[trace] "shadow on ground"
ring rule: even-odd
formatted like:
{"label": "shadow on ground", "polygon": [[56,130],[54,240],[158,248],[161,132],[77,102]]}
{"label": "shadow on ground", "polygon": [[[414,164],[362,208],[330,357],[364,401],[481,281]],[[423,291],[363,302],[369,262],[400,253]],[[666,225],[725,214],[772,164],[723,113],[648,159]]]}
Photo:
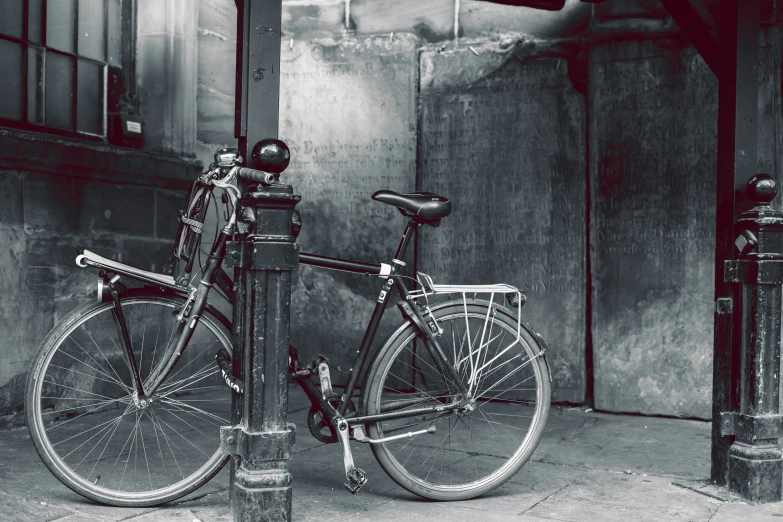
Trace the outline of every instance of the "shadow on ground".
{"label": "shadow on ground", "polygon": [[[448,503],[423,501],[401,489],[378,467],[368,447],[355,443],[354,459],[369,475],[369,483],[355,496],[343,489],[342,459],[337,445],[323,444],[311,437],[306,426],[306,400],[298,390],[291,389],[290,420],[298,425],[296,447],[289,468],[294,479],[293,518],[298,521],[353,520],[395,521],[476,520],[483,522],[516,520],[607,521],[643,521],[680,520],[712,522],[783,521],[783,504],[753,506],[734,501],[724,491],[704,485],[709,476],[710,424],[706,422],[601,414],[574,408],[552,410],[544,437],[529,463],[503,487],[479,499]],[[233,520],[228,508],[228,467],[200,490],[176,504],[154,508],[116,508],[98,505],[83,499],[58,482],[40,462],[24,427],[5,430],[0,438],[0,521],[135,521],[208,522]]]}

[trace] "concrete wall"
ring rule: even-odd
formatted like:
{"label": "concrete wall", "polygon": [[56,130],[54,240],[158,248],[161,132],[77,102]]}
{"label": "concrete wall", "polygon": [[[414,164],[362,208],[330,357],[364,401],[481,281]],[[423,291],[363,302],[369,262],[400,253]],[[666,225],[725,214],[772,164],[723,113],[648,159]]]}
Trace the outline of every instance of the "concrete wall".
{"label": "concrete wall", "polygon": [[[455,212],[436,230],[422,232],[418,246],[418,268],[443,277],[508,279],[529,291],[528,318],[551,342],[555,400],[582,402],[593,371],[596,408],[709,418],[711,395],[712,306],[715,134],[717,83],[657,0],[616,0],[593,6],[573,1],[559,14],[467,0],[460,2],[458,46],[454,42],[454,1],[351,1],[350,35],[344,34],[345,2],[312,0],[284,2],[284,62],[280,69],[307,70],[295,60],[312,60],[312,53],[361,40],[362,35],[413,33],[419,41],[419,91],[405,94],[418,100],[416,188],[440,191],[455,200]],[[324,79],[283,84],[281,107],[282,136],[293,143],[299,161],[290,172],[306,196],[301,206],[307,218],[301,242],[303,250],[337,254],[351,235],[363,240],[343,253],[378,261],[383,252],[371,235],[384,238],[386,229],[346,211],[383,184],[386,173],[369,166],[349,206],[332,198],[354,180],[307,168],[301,153],[314,136],[333,135],[332,143],[384,126],[397,129],[394,116],[380,114],[377,126],[355,117],[354,108],[362,103],[370,114],[388,91],[393,101],[407,91],[404,82],[376,94],[362,92],[374,84],[361,81],[343,89],[341,82]],[[335,345],[336,367],[351,363],[348,340],[360,336],[354,320],[328,311],[328,288],[335,288],[345,308],[360,311],[373,293],[343,277],[303,270],[295,293],[294,335],[309,356]],[[233,108],[232,86],[213,81],[206,56],[233,60],[235,12],[229,0],[202,0],[200,26],[199,139],[207,143],[233,143],[233,120],[225,115]],[[761,52],[760,155],[774,167],[779,161],[779,36],[775,29],[766,31]],[[716,2],[707,2],[701,16],[716,25]],[[409,171],[399,168],[400,189],[414,189]],[[385,132],[386,139],[407,137],[409,130]],[[556,45],[557,38],[577,35],[584,39]],[[586,273],[588,220],[591,274]],[[766,9],[761,17],[769,25],[773,11]],[[322,343],[311,340],[323,331]],[[585,359],[592,348],[592,365]],[[350,92],[357,102],[343,98]]]}
{"label": "concrete wall", "polygon": [[[281,63],[280,135],[292,149],[292,164],[283,176],[304,197],[299,207],[304,224],[299,242],[303,251],[375,262],[389,262],[405,223],[395,209],[370,200],[371,194],[380,188],[404,192],[428,187],[423,177],[417,181],[418,73],[417,49],[432,42],[434,49],[451,44],[454,28],[454,0],[406,1],[352,0],[350,10],[350,31],[345,31],[345,2],[333,0],[291,1],[283,3],[283,41]],[[292,304],[292,342],[301,350],[303,360],[327,353],[333,366],[332,375],[338,383],[347,375],[379,291],[378,281],[359,276],[301,267],[295,277]],[[217,147],[234,144],[234,75],[236,41],[236,11],[233,0],[201,0],[199,5],[198,156],[206,164]],[[461,36],[480,36],[495,42],[520,40],[520,35],[499,37],[499,30],[515,26],[515,30],[544,35],[566,34],[585,28],[590,8],[573,0],[563,12],[554,13],[475,2],[461,3]],[[584,322],[574,319],[584,315],[584,276],[574,277],[582,291],[569,299],[568,326],[563,330],[554,325],[542,327],[568,346],[557,351],[568,353],[558,370],[564,392],[560,399],[579,403],[583,398],[583,359]],[[583,113],[570,115],[575,141],[558,142],[553,148],[569,147],[568,160],[561,168],[583,173],[584,141]],[[548,100],[538,122],[573,110],[584,112],[573,89],[562,103]],[[442,232],[455,240],[454,227],[470,228],[472,215],[465,206],[462,214],[445,220]],[[395,310],[389,311],[378,335],[379,343],[400,320]],[[565,57],[554,72],[564,89],[569,82]],[[513,276],[522,285],[523,278],[498,264],[491,277]],[[456,200],[458,210],[467,197],[452,187],[444,194]],[[582,240],[578,249],[568,255],[572,264],[585,257]],[[432,275],[459,277],[461,273],[446,269]],[[580,239],[583,223],[577,217],[572,224]],[[453,183],[459,183],[465,169],[454,172]],[[410,248],[409,275],[413,275],[414,259]],[[507,92],[503,102],[514,103],[512,92]],[[561,61],[553,57],[545,66],[551,68]],[[513,125],[514,114],[507,114],[507,125]],[[463,54],[474,56],[463,42]],[[528,136],[524,131],[514,136],[520,140]],[[580,180],[570,191],[579,193]],[[475,274],[476,263],[466,263]],[[584,206],[577,195],[576,207]]]}
{"label": "concrete wall", "polygon": [[31,359],[45,335],[62,316],[81,303],[95,298],[97,272],[78,269],[74,262],[78,250],[87,248],[107,257],[150,270],[159,270],[170,254],[182,199],[201,167],[195,159],[197,14],[189,0],[139,0],[136,66],[139,114],[144,123],[145,146],[140,150],[0,128],[0,242],[4,247],[0,256],[0,398],[0,423],[16,422],[23,403],[24,383]]}
{"label": "concrete wall", "polygon": [[95,298],[97,275],[95,271],[77,268],[74,261],[78,250],[86,248],[105,256],[149,270],[158,270],[169,256],[182,196],[199,168],[192,162],[165,155],[78,142],[0,129],[0,242],[3,246],[0,252],[0,340],[0,423],[10,422],[22,408],[25,378],[33,355],[46,334],[61,317],[79,304]]}
{"label": "concrete wall", "polygon": [[437,229],[426,228],[420,232],[418,269],[433,276],[436,282],[475,284],[501,282],[514,285],[526,292],[529,301],[522,310],[524,319],[543,335],[551,349],[548,355],[553,374],[553,396],[555,401],[581,403],[585,398],[586,256],[585,217],[586,101],[569,79],[569,62],[575,58],[575,48],[527,37],[507,35],[503,40],[477,40],[463,44],[460,49],[425,49],[421,54],[419,158],[419,187],[451,198],[454,210]]}
{"label": "concrete wall", "polygon": [[[423,231],[408,266],[454,281],[505,280],[529,291],[525,315],[550,343],[555,400],[583,403],[593,371],[596,407],[606,410],[707,417],[710,411],[716,83],[656,0],[617,0],[594,6],[571,0],[563,12],[549,13],[468,0],[460,1],[459,42],[454,42],[454,1],[353,0],[346,32],[346,3],[338,0],[285,0],[283,16],[281,135],[291,146],[294,160],[284,176],[303,196],[301,250],[373,261],[388,260],[404,222],[393,209],[368,199],[376,189],[441,191],[454,200],[454,213],[437,229]],[[9,247],[0,257],[0,330],[12,332],[0,341],[0,415],[20,409],[21,386],[32,352],[58,316],[88,297],[94,276],[73,268],[74,250],[84,246],[145,268],[156,269],[166,257],[186,185],[218,147],[237,144],[233,134],[236,13],[233,0],[139,0],[138,91],[147,141],[143,152],[11,132],[0,141],[0,235]],[[377,291],[377,280],[303,268],[295,276],[291,336],[306,358],[329,354],[337,381],[347,374]],[[759,155],[774,169],[780,164],[780,30],[766,28],[760,53]],[[392,310],[382,335],[398,318]]]}
{"label": "concrete wall", "polygon": [[[617,2],[597,13],[595,30],[625,31],[623,37],[592,46],[590,52],[589,91],[591,182],[592,339],[594,356],[595,404],[596,409],[707,418],[711,416],[712,382],[718,85],[714,74],[655,4],[633,10]],[[781,115],[780,108],[780,28],[768,26],[762,33],[758,58],[759,73],[758,144],[759,171],[767,171],[779,180]],[[643,39],[628,32],[642,28],[653,31]],[[780,195],[774,205],[781,207]]]}

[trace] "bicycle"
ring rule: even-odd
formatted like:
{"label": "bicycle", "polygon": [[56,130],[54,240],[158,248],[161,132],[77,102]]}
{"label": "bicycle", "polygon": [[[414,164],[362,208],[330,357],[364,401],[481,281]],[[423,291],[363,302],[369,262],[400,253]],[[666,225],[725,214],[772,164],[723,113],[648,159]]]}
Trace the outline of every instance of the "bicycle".
{"label": "bicycle", "polygon": [[[240,417],[231,399],[244,391],[239,367],[231,360],[232,323],[207,301],[213,285],[233,301],[232,281],[223,268],[228,243],[253,231],[252,217],[242,210],[241,181],[272,186],[289,160],[286,146],[275,139],[259,143],[283,159],[275,163],[270,155],[256,164],[262,171],[244,167],[236,149],[220,149],[208,171],[197,179],[186,200],[172,259],[187,263],[180,277],[146,271],[84,251],[76,258],[77,266],[99,269],[97,302],[86,303],[65,316],[47,336],[33,360],[26,387],[25,403],[29,433],[43,462],[61,482],[79,494],[102,503],[123,506],[148,506],[168,502],[194,491],[215,475],[229,459],[220,449],[220,426],[229,426]],[[402,194],[381,190],[371,198],[396,207],[409,221],[391,263],[372,264],[300,252],[299,263],[380,277],[384,282],[344,391],[332,388],[327,358],[321,356],[303,367],[293,346],[289,353],[289,379],[301,386],[311,403],[307,424],[313,436],[325,443],[341,443],[348,488],[354,494],[368,479],[352,462],[351,441],[369,443],[380,466],[400,486],[421,497],[438,500],[470,499],[497,488],[517,472],[533,453],[545,426],[549,410],[551,377],[546,357],[546,343],[520,318],[525,296],[511,285],[441,285],[419,272],[411,289],[399,272],[414,230],[421,225],[437,226],[452,210],[448,199],[425,191]],[[196,287],[191,273],[199,250],[205,215],[217,188],[227,195],[228,221],[216,236]],[[362,386],[358,383],[393,288],[398,292],[404,321],[382,344],[370,362]],[[124,276],[146,286],[129,290],[119,281]],[[461,298],[435,304],[435,299],[461,293]],[[292,224],[296,236],[301,220]]]}

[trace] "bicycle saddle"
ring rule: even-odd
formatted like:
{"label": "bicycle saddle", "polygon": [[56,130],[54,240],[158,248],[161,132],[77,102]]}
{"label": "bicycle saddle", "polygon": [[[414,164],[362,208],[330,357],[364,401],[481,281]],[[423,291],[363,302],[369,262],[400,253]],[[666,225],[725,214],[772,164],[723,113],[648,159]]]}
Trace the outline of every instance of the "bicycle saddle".
{"label": "bicycle saddle", "polygon": [[381,190],[376,192],[372,195],[372,199],[384,203],[396,206],[404,216],[418,218],[423,221],[430,222],[435,222],[450,214],[452,209],[451,202],[445,197],[429,192],[414,192],[406,194],[401,194],[388,190]]}

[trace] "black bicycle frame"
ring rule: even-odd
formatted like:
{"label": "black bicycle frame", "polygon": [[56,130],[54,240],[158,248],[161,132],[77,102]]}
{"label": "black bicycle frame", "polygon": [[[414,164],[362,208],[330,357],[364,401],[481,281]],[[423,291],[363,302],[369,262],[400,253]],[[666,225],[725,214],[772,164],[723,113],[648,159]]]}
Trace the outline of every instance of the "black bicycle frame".
{"label": "black bicycle frame", "polygon": [[[386,282],[381,290],[352,368],[350,379],[340,402],[339,408],[335,411],[319,393],[308,378],[298,381],[313,404],[318,404],[331,420],[335,417],[334,413],[345,416],[348,405],[355,391],[358,380],[366,364],[380,321],[388,303],[391,287],[395,287],[401,298],[414,305],[408,308],[415,315],[411,318],[415,324],[426,324],[402,277],[397,274],[398,267],[406,264],[402,261],[414,231],[419,223],[413,219],[407,225],[396,252],[391,266],[385,267],[388,274],[384,274],[384,264],[371,264],[304,253],[299,254],[299,263],[318,267],[368,275],[388,276]],[[435,333],[426,328],[418,328],[426,336],[425,344],[433,357],[449,372],[457,384],[464,398],[467,394],[467,388],[458,373],[449,362],[436,340]],[[440,412],[451,409],[455,409],[459,406],[459,402],[453,404],[370,416],[348,418],[348,423],[353,425],[376,421],[417,415],[430,412]]]}
{"label": "black bicycle frame", "polygon": [[[387,278],[381,290],[355,360],[349,381],[337,409],[333,408],[308,378],[296,379],[312,403],[320,409],[332,421],[338,417],[345,417],[346,411],[368,358],[380,321],[388,303],[392,287],[395,287],[401,298],[411,305],[405,309],[411,320],[425,337],[424,343],[432,356],[455,381],[463,398],[467,397],[467,387],[446,357],[436,339],[436,334],[428,328],[420,326],[427,324],[402,277],[397,274],[398,267],[406,265],[402,260],[419,221],[411,220],[407,225],[391,265],[366,263],[305,253],[299,253],[300,264],[367,275],[376,275]],[[188,299],[184,307],[191,303],[190,316],[183,326],[176,342],[170,345],[163,358],[167,363],[141,383],[132,352],[129,347],[132,368],[140,396],[153,394],[174,366],[187,345],[206,302],[209,289],[214,285],[221,289],[233,304],[235,294],[232,281],[221,267],[225,254],[226,244],[233,231],[223,228],[212,247],[196,294]],[[346,419],[351,425],[436,412],[446,412],[459,408],[461,400],[451,404],[359,417],[355,416]],[[118,316],[121,323],[123,318],[119,309]],[[119,307],[119,299],[115,299],[115,307]],[[171,287],[176,291],[182,291],[180,287]]]}

